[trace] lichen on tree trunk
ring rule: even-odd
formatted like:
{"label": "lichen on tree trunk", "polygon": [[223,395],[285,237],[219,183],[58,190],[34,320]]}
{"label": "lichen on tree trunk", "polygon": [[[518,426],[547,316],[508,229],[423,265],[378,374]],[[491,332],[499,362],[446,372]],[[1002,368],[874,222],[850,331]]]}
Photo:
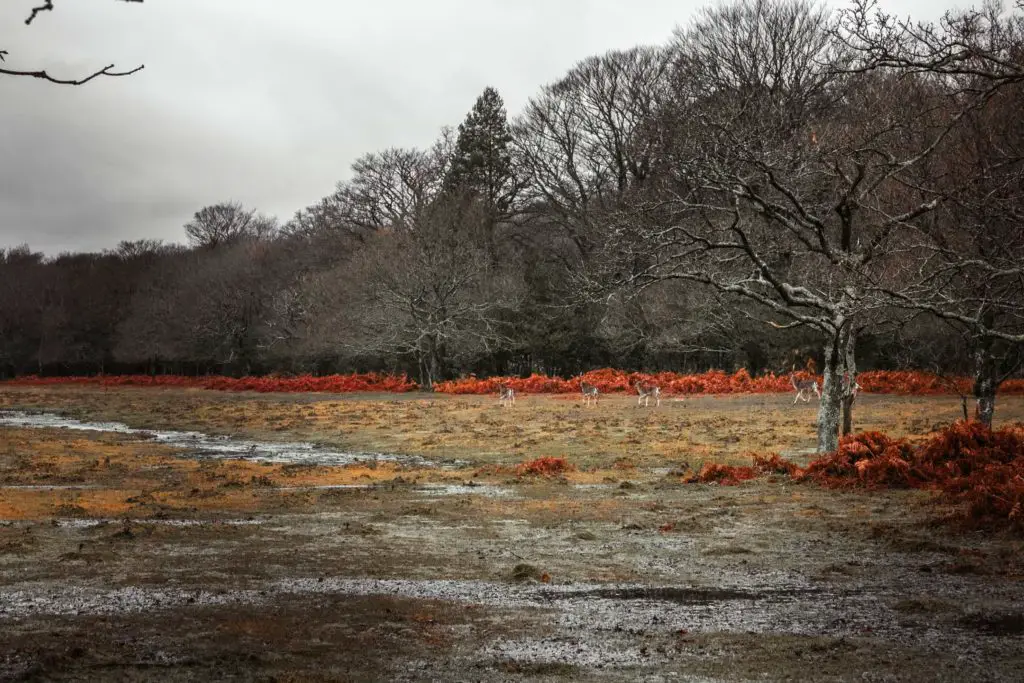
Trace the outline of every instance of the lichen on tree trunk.
{"label": "lichen on tree trunk", "polygon": [[446,378],[447,366],[447,350],[443,341],[434,336],[425,336],[421,341],[418,353],[421,378],[421,388],[426,391],[433,391],[435,383]]}
{"label": "lichen on tree trunk", "polygon": [[838,447],[839,431],[839,425],[842,409],[842,368],[843,364],[840,352],[840,341],[839,334],[831,334],[827,339],[825,347],[822,389],[818,415],[818,453],[834,452]]}
{"label": "lichen on tree trunk", "polygon": [[852,434],[853,420],[853,407],[856,397],[856,393],[854,389],[856,385],[856,331],[848,327],[842,344],[843,350],[842,359],[844,366],[839,376],[843,378],[842,395],[842,435]]}
{"label": "lichen on tree trunk", "polygon": [[975,349],[974,356],[975,365],[974,372],[974,394],[976,401],[976,419],[991,428],[993,422],[997,389],[999,382],[997,375],[996,359],[993,357],[990,340],[982,340]]}

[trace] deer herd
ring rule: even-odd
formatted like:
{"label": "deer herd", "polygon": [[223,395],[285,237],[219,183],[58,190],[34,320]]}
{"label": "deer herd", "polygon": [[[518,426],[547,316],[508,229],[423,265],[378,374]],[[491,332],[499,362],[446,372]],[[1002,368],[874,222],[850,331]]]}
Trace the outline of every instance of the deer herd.
{"label": "deer herd", "polygon": [[[812,392],[820,401],[821,395],[817,381],[812,379],[797,379],[795,373],[790,373],[790,381],[796,393],[794,404],[801,400],[808,403]],[[649,403],[652,398],[656,401],[656,407],[660,407],[661,399],[661,388],[655,384],[637,381],[633,384],[638,396],[638,406],[649,407]],[[599,388],[594,384],[581,380],[580,389],[585,406],[596,405],[599,397]],[[499,401],[502,406],[507,407],[513,406],[515,402],[515,390],[512,386],[503,383],[498,385],[499,389]],[[855,398],[861,387],[854,381],[852,390]]]}

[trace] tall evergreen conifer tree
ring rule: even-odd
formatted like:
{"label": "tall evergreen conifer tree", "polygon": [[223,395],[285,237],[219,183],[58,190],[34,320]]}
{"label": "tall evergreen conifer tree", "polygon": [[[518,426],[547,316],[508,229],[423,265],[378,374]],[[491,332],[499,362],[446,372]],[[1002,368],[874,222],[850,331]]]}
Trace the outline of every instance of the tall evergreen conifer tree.
{"label": "tall evergreen conifer tree", "polygon": [[495,88],[487,87],[479,97],[463,123],[459,125],[458,136],[450,169],[445,182],[445,189],[450,193],[465,193],[483,203],[490,218],[491,225],[507,217],[511,209],[516,187],[510,145],[512,138],[503,101]]}

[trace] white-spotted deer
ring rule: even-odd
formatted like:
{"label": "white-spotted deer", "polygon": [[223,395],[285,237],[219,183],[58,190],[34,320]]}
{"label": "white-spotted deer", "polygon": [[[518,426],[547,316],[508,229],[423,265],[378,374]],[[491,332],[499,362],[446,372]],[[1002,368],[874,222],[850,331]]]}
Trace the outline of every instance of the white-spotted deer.
{"label": "white-spotted deer", "polygon": [[589,405],[591,402],[596,405],[598,399],[599,393],[598,387],[582,380],[580,384],[581,392],[583,397],[584,405]]}
{"label": "white-spotted deer", "polygon": [[503,407],[511,407],[515,401],[515,390],[511,386],[504,384],[499,384],[499,401]]}
{"label": "white-spotted deer", "polygon": [[648,407],[650,398],[653,397],[656,399],[656,407],[660,407],[660,401],[661,389],[656,385],[637,381],[634,386],[638,392],[638,406],[643,402],[644,407]]}
{"label": "white-spotted deer", "polygon": [[812,390],[819,400],[821,396],[817,381],[813,379],[797,379],[794,373],[790,372],[791,383],[796,392],[794,403],[795,405],[801,398],[806,402],[810,402],[810,394]]}

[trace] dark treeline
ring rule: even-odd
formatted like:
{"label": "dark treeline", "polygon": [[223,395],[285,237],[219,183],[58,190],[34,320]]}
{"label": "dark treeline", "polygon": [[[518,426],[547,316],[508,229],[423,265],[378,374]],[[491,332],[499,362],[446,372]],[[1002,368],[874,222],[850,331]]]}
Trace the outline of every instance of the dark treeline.
{"label": "dark treeline", "polygon": [[100,254],[70,254],[48,259],[25,248],[8,249],[0,262],[0,366],[5,374],[127,372],[220,373],[406,371],[424,384],[462,374],[574,373],[602,365],[631,369],[787,371],[813,357],[824,378],[818,446],[832,447],[844,407],[848,423],[857,368],[909,367],[973,375],[980,418],[990,422],[998,383],[1020,370],[1024,296],[1024,25],[1020,12],[966,11],[931,25],[898,21],[863,3],[835,12],[802,2],[742,0],[702,12],[663,46],[616,51],[581,61],[560,80],[545,86],[510,120],[497,91],[486,88],[457,129],[445,129],[429,149],[389,149],[367,154],[353,163],[351,179],[283,224],[233,202],[202,208],[185,227],[188,247],[139,240]]}

